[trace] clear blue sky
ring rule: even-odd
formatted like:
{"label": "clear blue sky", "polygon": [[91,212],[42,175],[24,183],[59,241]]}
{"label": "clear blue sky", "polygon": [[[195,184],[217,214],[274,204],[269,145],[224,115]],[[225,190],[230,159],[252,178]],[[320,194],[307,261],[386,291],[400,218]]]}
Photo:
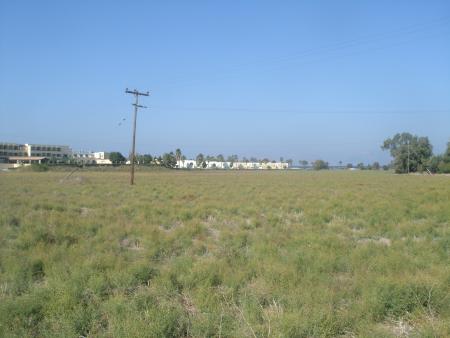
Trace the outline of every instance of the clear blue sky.
{"label": "clear blue sky", "polygon": [[128,155],[131,137],[132,97],[123,93],[126,87],[150,91],[152,95],[141,102],[151,108],[140,112],[138,120],[137,151],[143,153],[159,154],[180,147],[189,158],[198,153],[283,158],[353,162],[389,161],[389,156],[380,150],[382,140],[398,132],[406,131],[429,137],[436,152],[442,152],[450,136],[450,0],[392,1],[140,1],[0,1],[0,141],[69,144],[73,149],[118,150]]}

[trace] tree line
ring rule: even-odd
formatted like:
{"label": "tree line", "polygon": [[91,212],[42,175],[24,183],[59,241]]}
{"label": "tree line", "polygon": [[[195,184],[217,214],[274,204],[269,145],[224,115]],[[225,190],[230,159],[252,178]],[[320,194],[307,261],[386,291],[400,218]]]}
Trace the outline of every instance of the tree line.
{"label": "tree line", "polygon": [[[395,134],[394,136],[385,140],[381,146],[382,150],[389,151],[393,159],[390,164],[381,166],[378,161],[371,164],[359,163],[355,165],[349,163],[345,165],[339,160],[339,167],[344,168],[354,168],[362,170],[383,170],[393,169],[397,173],[411,173],[428,171],[432,173],[450,173],[450,142],[448,142],[446,151],[442,154],[434,155],[432,146],[428,138],[419,136],[404,132]],[[168,168],[177,168],[177,161],[186,160],[186,156],[182,154],[181,148],[158,156],[153,156],[149,154],[138,154],[135,158],[136,163],[141,165],[156,166],[160,166]],[[231,168],[235,162],[273,163],[277,161],[267,158],[259,159],[255,157],[243,157],[241,158],[237,155],[230,155],[226,157],[222,154],[216,155],[205,155],[200,152],[195,159],[197,167],[201,167],[206,168],[209,161],[230,162]],[[301,167],[319,170],[329,169],[329,163],[320,159],[315,161],[299,160],[298,163]],[[117,165],[126,163],[126,158],[119,152],[110,152],[109,158],[113,164]],[[287,162],[291,167],[293,164],[293,160],[280,157],[280,162]]]}

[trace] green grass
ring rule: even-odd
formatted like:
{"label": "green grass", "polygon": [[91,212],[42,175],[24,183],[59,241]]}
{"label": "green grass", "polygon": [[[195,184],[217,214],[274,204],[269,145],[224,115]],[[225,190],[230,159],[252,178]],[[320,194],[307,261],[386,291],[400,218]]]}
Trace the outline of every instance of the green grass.
{"label": "green grass", "polygon": [[267,171],[262,172],[184,171],[138,172],[136,187],[128,186],[128,173],[78,171],[65,181],[66,172],[0,172],[0,336],[31,337],[211,337],[392,337],[406,335],[413,337],[450,337],[450,176],[402,176],[379,172],[313,172]]}

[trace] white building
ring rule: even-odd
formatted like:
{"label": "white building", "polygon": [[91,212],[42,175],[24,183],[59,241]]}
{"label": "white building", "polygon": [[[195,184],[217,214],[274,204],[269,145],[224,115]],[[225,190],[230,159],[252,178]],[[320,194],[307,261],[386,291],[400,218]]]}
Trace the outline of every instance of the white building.
{"label": "white building", "polygon": [[48,160],[63,161],[71,157],[72,151],[69,146],[59,145],[31,144],[3,143],[0,143],[0,162],[6,163],[27,164],[44,162]]}
{"label": "white building", "polygon": [[76,152],[75,151],[72,155],[73,158],[78,158],[97,159],[105,159],[106,157],[105,152],[80,151]]}
{"label": "white building", "polygon": [[73,153],[72,158],[80,162],[87,164],[109,165],[113,164],[112,163],[107,157],[107,153],[103,152],[82,151],[78,151]]}
{"label": "white building", "polygon": [[193,169],[197,168],[197,165],[195,160],[178,160],[177,162],[177,166],[178,168],[189,169]]}

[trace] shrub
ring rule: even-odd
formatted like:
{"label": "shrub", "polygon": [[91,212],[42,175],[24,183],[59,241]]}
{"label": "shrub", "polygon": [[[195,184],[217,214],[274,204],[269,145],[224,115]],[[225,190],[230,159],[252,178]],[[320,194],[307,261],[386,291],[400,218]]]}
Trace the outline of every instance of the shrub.
{"label": "shrub", "polygon": [[322,160],[316,160],[315,162],[314,160],[313,166],[314,170],[319,170],[328,169],[329,167],[328,162],[326,162]]}
{"label": "shrub", "polygon": [[417,310],[426,310],[431,308],[433,312],[438,313],[442,305],[442,299],[445,293],[441,289],[432,287],[424,284],[411,283],[385,282],[376,287],[376,304],[373,310],[374,315],[377,320],[382,320],[385,318],[401,318]]}
{"label": "shrub", "polygon": [[47,164],[42,164],[34,163],[32,164],[31,165],[31,170],[37,172],[44,172],[49,170],[49,168]]}

